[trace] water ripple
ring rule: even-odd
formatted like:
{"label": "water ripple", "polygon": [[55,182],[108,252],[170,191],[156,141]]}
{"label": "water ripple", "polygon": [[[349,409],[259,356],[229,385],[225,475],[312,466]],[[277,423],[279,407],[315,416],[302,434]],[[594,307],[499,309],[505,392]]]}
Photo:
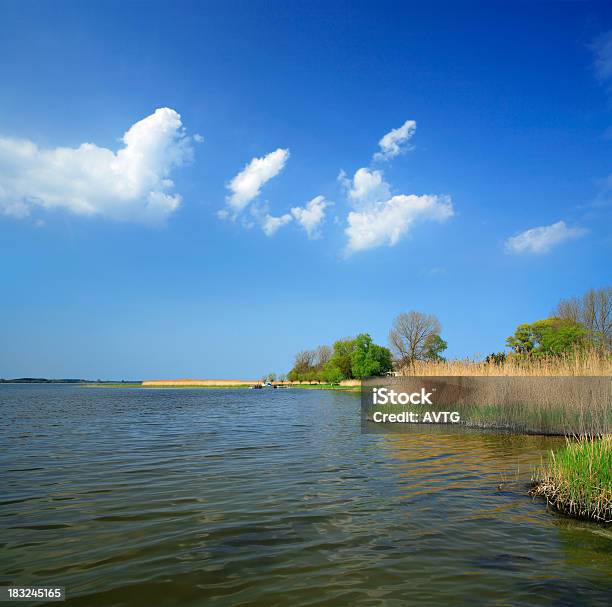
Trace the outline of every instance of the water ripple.
{"label": "water ripple", "polygon": [[525,494],[531,468],[557,440],[475,432],[397,435],[361,435],[358,397],[353,394],[313,391],[102,390],[60,386],[1,386],[0,413],[12,422],[2,427],[0,524],[2,528],[0,584],[65,585],[70,606],[170,606],[371,605],[609,605],[612,588],[612,538],[600,527],[557,517]]}

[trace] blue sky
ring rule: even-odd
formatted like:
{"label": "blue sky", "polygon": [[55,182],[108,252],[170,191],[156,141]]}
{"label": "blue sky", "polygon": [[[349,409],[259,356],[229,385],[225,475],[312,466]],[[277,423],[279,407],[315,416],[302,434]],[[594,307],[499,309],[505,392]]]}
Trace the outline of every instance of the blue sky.
{"label": "blue sky", "polygon": [[266,372],[287,372],[295,351],[366,331],[382,344],[397,313],[414,309],[438,315],[451,358],[498,351],[517,324],[547,317],[559,299],[610,284],[612,183],[612,10],[607,3],[428,4],[424,3],[138,2],[0,2],[0,7],[0,253],[2,260],[0,378],[27,375],[88,378],[257,377]]}

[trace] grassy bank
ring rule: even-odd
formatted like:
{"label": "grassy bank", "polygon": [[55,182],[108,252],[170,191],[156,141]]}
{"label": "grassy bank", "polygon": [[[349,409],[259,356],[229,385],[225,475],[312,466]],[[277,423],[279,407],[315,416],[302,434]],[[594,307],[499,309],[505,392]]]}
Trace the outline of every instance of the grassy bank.
{"label": "grassy bank", "polygon": [[597,439],[568,440],[567,446],[555,453],[551,452],[546,462],[534,473],[531,495],[544,497],[555,509],[572,516],[608,523],[612,523],[612,435]]}
{"label": "grassy bank", "polygon": [[319,384],[292,384],[288,385],[289,388],[294,389],[326,390],[354,391],[358,392],[362,389],[360,385],[350,385],[346,386],[335,384],[326,384],[323,383]]}

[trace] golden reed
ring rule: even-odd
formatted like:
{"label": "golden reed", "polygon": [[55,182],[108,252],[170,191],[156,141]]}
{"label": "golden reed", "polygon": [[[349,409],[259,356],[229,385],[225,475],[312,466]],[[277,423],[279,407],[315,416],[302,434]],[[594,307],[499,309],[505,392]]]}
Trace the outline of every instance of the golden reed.
{"label": "golden reed", "polygon": [[612,376],[612,355],[608,353],[602,353],[595,350],[581,350],[557,356],[541,356],[526,358],[510,354],[505,361],[499,364],[467,359],[435,362],[417,361],[400,369],[400,375],[409,376]]}

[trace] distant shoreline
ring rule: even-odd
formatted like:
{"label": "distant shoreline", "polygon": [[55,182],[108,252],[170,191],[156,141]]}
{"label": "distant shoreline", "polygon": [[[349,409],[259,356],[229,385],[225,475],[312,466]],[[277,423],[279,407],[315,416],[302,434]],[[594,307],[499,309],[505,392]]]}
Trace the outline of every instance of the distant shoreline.
{"label": "distant shoreline", "polygon": [[[219,380],[187,379],[179,379],[175,380],[147,380],[140,382],[132,382],[128,383],[112,382],[99,383],[93,382],[81,384],[82,387],[95,388],[131,388],[154,389],[249,389],[257,386],[261,387],[263,382],[256,380]],[[333,384],[309,382],[299,382],[277,381],[265,387],[266,389],[281,388],[337,390],[358,390],[361,385],[361,380],[347,380],[337,384]]]}
{"label": "distant shoreline", "polygon": [[[0,385],[69,385],[87,388],[122,388],[161,389],[249,389],[256,386],[263,387],[262,380],[228,380],[206,379],[187,379],[130,381],[126,380],[120,381],[96,381],[81,379],[59,379],[33,378],[17,378],[19,379],[0,380]],[[265,387],[270,388],[286,388],[332,390],[358,390],[361,385],[361,380],[345,380],[336,385],[322,382],[302,382],[276,381]]]}

